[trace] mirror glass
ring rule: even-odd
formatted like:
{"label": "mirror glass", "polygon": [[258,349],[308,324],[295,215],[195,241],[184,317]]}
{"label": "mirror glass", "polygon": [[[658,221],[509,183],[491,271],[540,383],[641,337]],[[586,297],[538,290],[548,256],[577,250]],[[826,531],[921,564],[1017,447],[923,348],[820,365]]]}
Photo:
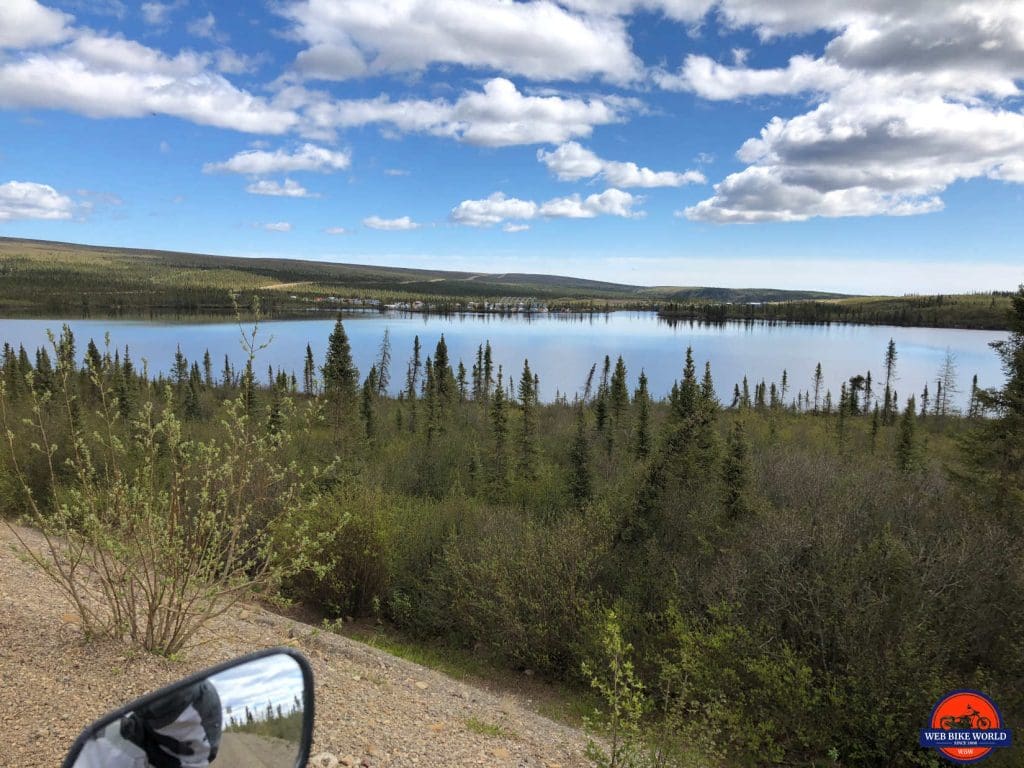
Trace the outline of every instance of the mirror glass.
{"label": "mirror glass", "polygon": [[145,702],[127,714],[110,721],[100,721],[84,744],[72,764],[76,768],[294,768],[301,752],[304,730],[304,677],[298,662],[288,654],[276,654],[241,663],[191,684],[178,686]]}

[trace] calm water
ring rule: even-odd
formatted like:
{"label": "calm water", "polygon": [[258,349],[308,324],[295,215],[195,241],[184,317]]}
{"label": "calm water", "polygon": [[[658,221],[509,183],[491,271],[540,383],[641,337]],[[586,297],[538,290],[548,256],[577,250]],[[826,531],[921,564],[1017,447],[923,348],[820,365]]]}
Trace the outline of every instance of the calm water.
{"label": "calm water", "polygon": [[[392,343],[392,391],[401,386],[416,334],[427,356],[444,333],[454,367],[461,358],[470,371],[478,345],[490,339],[496,363],[518,378],[525,357],[540,378],[542,400],[552,400],[558,392],[573,394],[581,390],[591,366],[607,356],[625,358],[632,390],[641,369],[646,371],[653,396],[665,396],[681,374],[686,346],[692,346],[699,368],[709,359],[720,398],[729,403],[734,385],[746,374],[750,381],[780,381],[783,368],[788,370],[791,391],[809,388],[815,364],[821,362],[828,387],[837,395],[841,381],[870,369],[876,382],[882,374],[884,353],[890,337],[896,340],[898,355],[898,391],[902,399],[929,384],[930,391],[948,348],[955,355],[959,372],[960,404],[966,402],[972,375],[977,374],[980,387],[1000,385],[1003,379],[996,355],[987,344],[1007,334],[985,331],[842,325],[820,326],[728,323],[724,325],[668,324],[651,313],[618,313],[594,316],[547,316],[533,317],[390,315],[371,314],[346,316],[345,323],[357,365],[364,376],[374,360],[385,329],[389,330]],[[221,370],[226,353],[240,370],[245,360],[237,324],[218,322],[129,321],[105,320],[70,320],[81,353],[90,337],[101,345],[107,331],[114,346],[129,346],[136,364],[145,357],[151,372],[169,370],[177,344],[190,360],[200,360],[207,348],[213,357],[215,371]],[[334,319],[267,320],[259,331],[263,342],[272,336],[272,342],[257,358],[257,372],[265,372],[268,364],[295,372],[300,380],[306,343],[310,344],[320,365]],[[46,342],[46,328],[59,331],[62,320],[0,319],[0,339],[32,350]]]}

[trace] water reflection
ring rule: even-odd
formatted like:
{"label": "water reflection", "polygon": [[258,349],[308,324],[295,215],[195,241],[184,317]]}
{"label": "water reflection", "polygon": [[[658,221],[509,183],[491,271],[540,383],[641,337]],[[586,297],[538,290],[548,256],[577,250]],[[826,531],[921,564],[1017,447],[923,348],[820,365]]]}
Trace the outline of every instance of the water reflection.
{"label": "water reflection", "polygon": [[[778,321],[731,321],[705,324],[697,320],[667,321],[650,312],[443,315],[412,313],[364,311],[344,315],[356,365],[364,375],[377,358],[384,331],[388,330],[392,346],[392,395],[401,387],[415,336],[419,336],[426,356],[444,333],[452,362],[471,368],[480,345],[490,340],[495,363],[516,378],[527,358],[540,380],[540,398],[547,402],[566,392],[570,398],[582,388],[591,366],[622,354],[628,369],[631,389],[643,368],[653,397],[665,397],[681,373],[686,346],[692,346],[699,366],[710,359],[719,398],[730,403],[734,385],[746,376],[750,383],[779,381],[786,369],[792,393],[809,388],[816,363],[821,362],[826,386],[837,396],[842,382],[871,370],[878,381],[888,340],[894,338],[899,353],[896,388],[902,400],[933,384],[948,349],[955,355],[959,373],[958,405],[966,403],[972,375],[977,374],[980,387],[1000,385],[1003,376],[989,342],[1006,337],[1002,332],[947,329],[844,325],[793,325]],[[207,349],[219,371],[226,355],[238,370],[245,360],[235,322],[190,319],[178,321],[116,320],[69,320],[82,351],[90,337],[100,344],[108,330],[115,347],[130,346],[134,360],[146,359],[151,373],[169,371],[178,345],[189,360],[200,360]],[[335,316],[318,314],[315,318],[266,321],[261,328],[260,339],[273,341],[257,359],[257,371],[264,376],[269,366],[300,377],[307,343],[321,365]],[[59,330],[61,319],[0,320],[0,339],[31,349],[46,342],[45,329]]]}

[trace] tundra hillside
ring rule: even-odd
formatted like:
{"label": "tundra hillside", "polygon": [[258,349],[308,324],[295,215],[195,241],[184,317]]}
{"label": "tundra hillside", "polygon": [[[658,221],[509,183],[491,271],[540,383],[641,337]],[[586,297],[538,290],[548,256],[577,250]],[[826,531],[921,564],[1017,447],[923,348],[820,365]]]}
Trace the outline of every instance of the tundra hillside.
{"label": "tundra hillside", "polygon": [[753,319],[814,323],[841,322],[992,329],[1006,329],[1011,293],[934,296],[854,297],[818,291],[663,286],[645,287],[547,275],[478,273],[356,265],[286,259],[255,259],[0,238],[0,312],[5,316],[103,317],[160,314],[222,314],[232,312],[229,290],[259,294],[265,314],[277,316],[307,316],[312,312],[393,307],[405,310],[436,312],[599,312],[623,309],[658,311],[666,318],[692,318],[712,322]]}

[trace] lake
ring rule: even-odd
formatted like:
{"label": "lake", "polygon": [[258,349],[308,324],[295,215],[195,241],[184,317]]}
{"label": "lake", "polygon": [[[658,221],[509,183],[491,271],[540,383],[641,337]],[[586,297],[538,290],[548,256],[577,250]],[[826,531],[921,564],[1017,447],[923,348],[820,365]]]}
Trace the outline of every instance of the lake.
{"label": "lake", "polygon": [[[894,338],[898,352],[896,388],[901,398],[920,393],[926,382],[934,395],[936,376],[948,349],[955,355],[959,376],[958,404],[965,405],[974,373],[982,387],[1001,385],[1004,376],[989,342],[1008,337],[1005,332],[856,325],[798,325],[732,322],[719,325],[663,321],[651,312],[619,312],[597,315],[465,315],[381,314],[354,313],[343,317],[356,364],[364,377],[375,358],[386,328],[392,341],[392,392],[401,388],[416,334],[427,356],[443,333],[454,368],[461,358],[470,372],[478,345],[490,340],[495,361],[517,380],[526,357],[539,377],[541,400],[551,401],[558,392],[572,394],[581,391],[592,364],[600,366],[605,355],[624,357],[632,391],[641,369],[646,371],[652,396],[664,397],[681,375],[686,347],[692,345],[700,373],[709,359],[719,396],[726,403],[731,402],[733,386],[746,375],[752,385],[762,379],[779,382],[784,368],[788,371],[791,392],[809,388],[816,363],[821,362],[826,382],[836,398],[842,381],[870,370],[876,383],[883,375],[883,358],[889,339]],[[144,357],[151,373],[169,370],[178,344],[189,360],[200,360],[207,348],[213,357],[215,371],[221,370],[226,353],[240,371],[245,359],[238,326],[232,322],[152,320],[74,319],[66,321],[74,332],[80,355],[91,337],[101,346],[108,331],[113,347],[129,346],[137,365]],[[273,340],[257,357],[257,373],[263,378],[268,365],[295,373],[301,382],[305,346],[309,342],[320,366],[334,319],[265,320],[257,340]],[[59,332],[62,319],[0,319],[0,339],[31,350],[46,343],[46,328]]]}

